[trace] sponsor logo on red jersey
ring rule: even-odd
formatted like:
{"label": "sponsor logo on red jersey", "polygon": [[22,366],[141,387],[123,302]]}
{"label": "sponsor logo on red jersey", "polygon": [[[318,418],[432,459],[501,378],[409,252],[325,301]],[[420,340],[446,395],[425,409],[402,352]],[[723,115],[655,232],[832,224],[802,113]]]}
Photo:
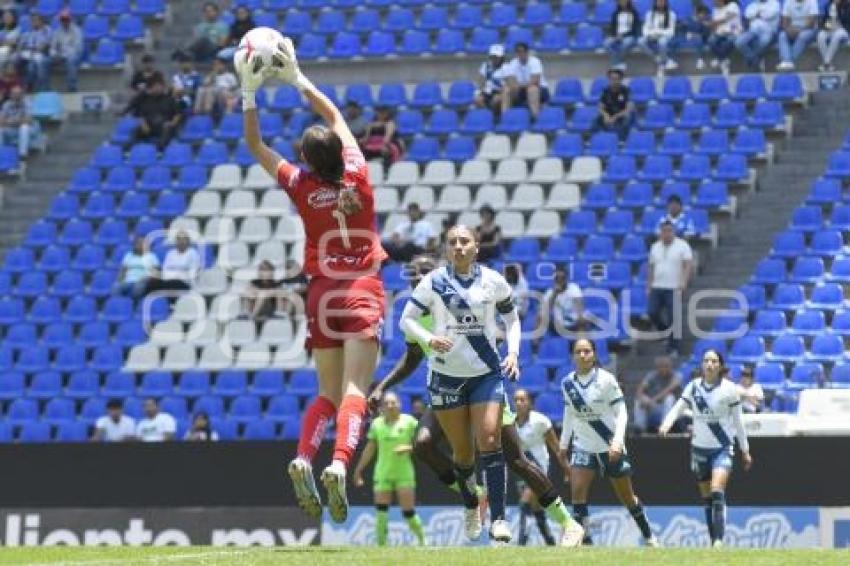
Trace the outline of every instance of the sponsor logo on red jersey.
{"label": "sponsor logo on red jersey", "polygon": [[315,209],[327,208],[332,206],[336,206],[338,198],[338,190],[328,187],[320,187],[319,189],[309,195],[307,201],[310,206]]}

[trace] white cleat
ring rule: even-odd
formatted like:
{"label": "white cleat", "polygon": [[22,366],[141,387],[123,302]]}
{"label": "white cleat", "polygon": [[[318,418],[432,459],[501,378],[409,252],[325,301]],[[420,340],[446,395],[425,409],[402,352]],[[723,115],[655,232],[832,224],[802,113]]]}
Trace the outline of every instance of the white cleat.
{"label": "white cleat", "polygon": [[497,520],[492,522],[489,533],[490,539],[498,543],[506,544],[510,543],[512,536],[508,523],[504,520]]}
{"label": "white cleat", "polygon": [[712,546],[714,547],[712,548],[722,548],[723,546],[723,541],[718,539],[719,540],[715,540]]}
{"label": "white cleat", "polygon": [[347,519],[348,511],[348,504],[346,490],[346,471],[344,466],[341,462],[335,461],[323,470],[321,480],[327,491],[328,503],[329,512],[332,520],[337,523],[343,523]]}
{"label": "white cleat", "polygon": [[316,519],[320,518],[322,513],[322,503],[317,489],[315,483],[310,463],[301,458],[296,458],[290,462],[288,469],[288,473],[292,481],[295,494],[299,507],[310,517]]}
{"label": "white cleat", "polygon": [[574,520],[571,520],[565,528],[563,529],[560,540],[560,546],[573,548],[581,546],[585,535],[585,530],[581,524]]}
{"label": "white cleat", "polygon": [[480,538],[482,527],[478,507],[471,509],[464,509],[464,525],[466,537],[470,540],[477,540]]}
{"label": "white cleat", "polygon": [[654,535],[644,540],[645,546],[651,548],[660,548],[661,546],[660,542],[659,541],[656,536],[655,537]]}

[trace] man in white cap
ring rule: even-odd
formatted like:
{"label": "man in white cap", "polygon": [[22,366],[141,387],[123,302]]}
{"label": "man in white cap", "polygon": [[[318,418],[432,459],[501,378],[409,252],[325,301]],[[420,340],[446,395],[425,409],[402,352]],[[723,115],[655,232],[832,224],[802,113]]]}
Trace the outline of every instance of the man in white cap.
{"label": "man in white cap", "polygon": [[500,112],[502,105],[502,91],[504,79],[505,61],[505,50],[503,45],[499,44],[490,45],[487,61],[481,64],[477,79],[478,89],[475,96],[475,105],[480,108],[489,108],[495,112]]}

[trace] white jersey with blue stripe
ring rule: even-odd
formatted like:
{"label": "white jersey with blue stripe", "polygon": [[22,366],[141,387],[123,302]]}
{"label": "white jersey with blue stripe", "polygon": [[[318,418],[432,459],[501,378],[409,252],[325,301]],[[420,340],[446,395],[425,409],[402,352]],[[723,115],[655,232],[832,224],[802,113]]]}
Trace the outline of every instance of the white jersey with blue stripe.
{"label": "white jersey with blue stripe", "polygon": [[683,392],[681,398],[693,413],[692,447],[710,449],[726,448],[733,449],[733,443],[737,433],[734,418],[734,414],[741,401],[736,385],[728,379],[723,379],[712,386],[707,385],[702,378],[697,378],[688,383]]}
{"label": "white jersey with blue stripe", "polygon": [[608,451],[614,438],[624,433],[624,423],[618,423],[618,417],[624,409],[624,400],[622,391],[614,375],[602,368],[597,367],[585,375],[579,376],[574,370],[562,380],[561,389],[565,400],[564,419],[564,428],[562,432],[561,447],[566,449],[570,440],[567,435],[572,434],[573,447],[587,452],[600,453]]}
{"label": "white jersey with blue stripe", "polygon": [[490,268],[476,264],[473,268],[471,277],[466,278],[458,275],[448,266],[436,269],[424,276],[412,293],[410,302],[424,313],[430,313],[433,320],[432,334],[452,339],[453,347],[447,353],[439,353],[432,350],[429,355],[429,368],[433,371],[455,377],[469,378],[500,371],[500,359],[496,343],[498,332],[496,313],[507,304],[512,309],[512,289],[503,276]]}
{"label": "white jersey with blue stripe", "polygon": [[529,413],[527,420],[522,424],[517,420],[515,424],[521,447],[523,451],[531,454],[535,461],[541,468],[544,472],[548,471],[550,457],[546,442],[546,434],[553,428],[550,419],[541,413],[532,410]]}

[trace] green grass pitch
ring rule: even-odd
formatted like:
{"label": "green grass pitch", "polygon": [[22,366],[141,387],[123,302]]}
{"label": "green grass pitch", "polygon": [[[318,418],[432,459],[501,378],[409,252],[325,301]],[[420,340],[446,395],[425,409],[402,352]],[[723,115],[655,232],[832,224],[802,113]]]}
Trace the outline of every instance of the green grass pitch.
{"label": "green grass pitch", "polygon": [[0,551],[0,565],[61,566],[185,565],[190,566],[267,566],[289,564],[312,566],[406,565],[475,566],[574,564],[584,566],[639,566],[643,565],[682,566],[777,566],[850,565],[850,551],[812,550],[615,549],[585,548],[576,550],[553,548],[397,548],[327,547],[295,548],[248,548],[176,547],[160,548],[140,547],[84,548],[53,547],[49,548],[5,548]]}

